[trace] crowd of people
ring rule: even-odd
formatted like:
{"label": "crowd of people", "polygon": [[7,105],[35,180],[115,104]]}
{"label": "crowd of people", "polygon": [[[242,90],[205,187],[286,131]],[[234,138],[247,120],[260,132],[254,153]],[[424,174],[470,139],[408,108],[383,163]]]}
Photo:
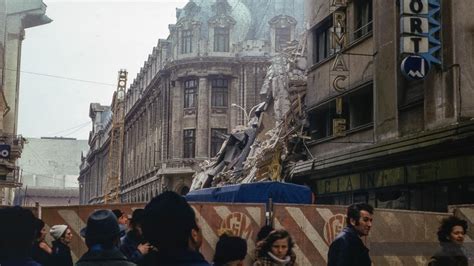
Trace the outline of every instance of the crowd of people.
{"label": "crowd of people", "polygon": [[[116,266],[144,265],[151,266],[160,265],[205,266],[209,265],[222,266],[243,266],[248,253],[246,240],[227,231],[222,233],[216,245],[212,264],[206,261],[200,251],[203,240],[202,231],[194,211],[183,197],[173,192],[164,192],[151,200],[143,209],[135,209],[130,219],[122,210],[96,210],[88,218],[86,226],[79,233],[85,240],[88,251],[80,257],[75,265],[79,266],[107,265]],[[47,227],[43,221],[35,217],[31,211],[20,207],[9,207],[0,210],[0,266],[73,266],[70,245],[73,235],[69,225],[54,225],[48,230],[53,240],[51,246],[45,240],[48,233]],[[347,225],[329,247],[328,266],[371,266],[372,262],[368,249],[364,243],[363,238],[368,235],[372,227],[374,208],[367,203],[354,203],[347,208]],[[296,258],[294,250],[295,243],[287,230],[276,230],[267,224],[258,232],[254,254],[252,258],[254,266],[295,266]],[[462,266],[469,264],[463,245],[465,235],[467,231],[467,222],[451,215],[442,221],[438,233],[440,248],[430,259],[428,266]]]}

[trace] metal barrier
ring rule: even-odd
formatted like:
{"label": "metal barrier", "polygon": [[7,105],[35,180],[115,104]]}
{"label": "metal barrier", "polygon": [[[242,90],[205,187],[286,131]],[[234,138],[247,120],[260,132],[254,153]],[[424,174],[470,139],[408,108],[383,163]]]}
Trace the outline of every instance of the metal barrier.
{"label": "metal barrier", "polygon": [[[365,241],[370,250],[374,265],[426,265],[428,259],[438,247],[436,232],[442,218],[447,217],[451,213],[440,213],[384,209],[375,209],[373,228]],[[273,220],[275,228],[283,228],[289,231],[296,243],[295,251],[298,265],[327,265],[327,254],[330,244],[345,225],[345,216],[346,208],[342,206],[318,205],[302,205],[274,204],[273,209]],[[230,204],[208,203],[192,203],[191,205],[195,211],[201,227],[204,239],[201,251],[208,261],[212,261],[215,247],[221,230],[231,230],[234,234],[242,237],[248,241],[248,254],[245,265],[249,265],[253,257],[256,236],[260,228],[265,222],[265,204]],[[95,209],[113,209],[118,208],[130,215],[135,208],[143,208],[144,204],[113,204],[104,205],[54,207],[39,207],[41,216],[48,227],[57,224],[67,224],[71,227],[74,237],[70,247],[75,261],[87,250],[83,239],[78,234],[85,225],[88,217]],[[453,207],[452,212],[469,221],[471,226],[474,219],[474,205]],[[466,244],[472,244],[472,235],[466,237]]]}

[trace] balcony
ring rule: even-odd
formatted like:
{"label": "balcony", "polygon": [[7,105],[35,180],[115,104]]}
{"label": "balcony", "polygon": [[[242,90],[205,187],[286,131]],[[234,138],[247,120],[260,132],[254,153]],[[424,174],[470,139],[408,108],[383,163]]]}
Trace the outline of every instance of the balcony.
{"label": "balcony", "polygon": [[8,172],[8,168],[4,167],[3,163],[4,162],[0,161],[0,187],[3,188],[7,187],[8,188],[12,188],[21,187],[22,185],[20,178],[20,168],[15,166],[13,170]]}

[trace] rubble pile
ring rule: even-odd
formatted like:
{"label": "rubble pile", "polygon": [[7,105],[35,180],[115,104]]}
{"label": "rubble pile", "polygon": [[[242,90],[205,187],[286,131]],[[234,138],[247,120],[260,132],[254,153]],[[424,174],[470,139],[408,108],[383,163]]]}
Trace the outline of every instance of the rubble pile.
{"label": "rubble pile", "polygon": [[200,166],[201,170],[194,175],[191,190],[235,184],[270,180],[277,181],[283,181],[285,177],[284,165],[300,159],[305,154],[301,150],[301,144],[304,140],[303,131],[306,121],[304,110],[304,99],[306,92],[306,63],[304,41],[301,46],[296,40],[288,46],[285,50],[272,58],[272,63],[267,72],[260,94],[266,96],[267,100],[259,105],[255,111],[255,115],[246,127],[239,127],[235,129],[223,144],[216,157],[204,162]]}

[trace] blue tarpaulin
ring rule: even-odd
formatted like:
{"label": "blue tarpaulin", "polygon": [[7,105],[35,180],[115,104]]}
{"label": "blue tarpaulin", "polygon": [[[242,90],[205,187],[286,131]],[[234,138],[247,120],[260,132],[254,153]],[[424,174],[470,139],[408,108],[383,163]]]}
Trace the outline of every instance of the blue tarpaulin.
{"label": "blue tarpaulin", "polygon": [[312,204],[312,192],[308,187],[289,183],[275,182],[255,182],[257,183],[252,183],[226,186],[222,187],[202,189],[191,191],[186,195],[186,199],[191,202],[219,202],[242,203],[267,203],[269,198],[272,198],[272,202],[277,203]]}

